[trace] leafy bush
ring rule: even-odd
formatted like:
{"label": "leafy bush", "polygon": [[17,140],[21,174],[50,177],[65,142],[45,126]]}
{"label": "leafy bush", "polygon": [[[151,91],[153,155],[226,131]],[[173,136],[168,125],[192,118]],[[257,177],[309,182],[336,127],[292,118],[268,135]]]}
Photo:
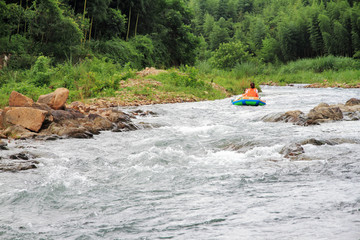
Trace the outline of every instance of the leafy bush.
{"label": "leafy bush", "polygon": [[132,43],[123,40],[119,38],[114,38],[107,41],[102,41],[96,42],[92,44],[92,48],[97,52],[106,57],[119,64],[124,65],[130,63],[132,68],[141,68],[141,61],[143,56],[135,47]]}
{"label": "leafy bush", "polygon": [[250,59],[250,53],[246,50],[246,46],[239,41],[236,42],[224,43],[220,45],[220,46],[213,54],[211,61],[214,66],[221,69],[229,69],[233,67],[237,64],[239,64],[246,61]]}
{"label": "leafy bush", "polygon": [[34,85],[39,87],[44,86],[49,86],[50,82],[50,78],[52,73],[50,67],[50,63],[51,59],[47,57],[43,56],[39,56],[31,70],[32,75],[32,79],[31,81]]}

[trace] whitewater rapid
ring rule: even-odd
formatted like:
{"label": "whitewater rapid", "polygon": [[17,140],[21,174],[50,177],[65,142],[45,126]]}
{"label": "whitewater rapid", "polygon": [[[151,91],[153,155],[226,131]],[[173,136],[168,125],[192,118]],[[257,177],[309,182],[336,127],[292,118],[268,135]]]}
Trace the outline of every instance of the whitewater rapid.
{"label": "whitewater rapid", "polygon": [[[344,103],[352,97],[360,98],[360,89],[339,89],[335,88],[313,89],[296,87],[279,87],[263,86],[261,95],[268,105],[256,107],[232,106],[230,98],[213,101],[142,106],[134,108],[121,108],[124,112],[137,109],[154,111],[158,116],[137,117],[134,122],[143,128],[128,132],[103,132],[92,139],[63,139],[52,141],[27,140],[9,142],[9,151],[1,151],[0,156],[23,152],[31,153],[39,163],[37,169],[18,172],[0,172],[0,239],[340,239],[360,239],[360,121],[342,121],[306,127],[281,122],[273,123],[261,121],[265,115],[293,110],[300,110],[306,113],[321,102],[331,104]],[[287,145],[312,139],[337,141],[335,145],[303,145],[304,152],[299,160],[286,158],[279,152]]]}

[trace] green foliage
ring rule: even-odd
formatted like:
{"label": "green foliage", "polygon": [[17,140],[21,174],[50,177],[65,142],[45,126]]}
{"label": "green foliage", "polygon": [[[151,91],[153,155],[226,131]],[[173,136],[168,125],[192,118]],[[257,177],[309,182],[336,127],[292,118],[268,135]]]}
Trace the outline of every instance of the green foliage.
{"label": "green foliage", "polygon": [[221,69],[229,69],[233,67],[237,64],[240,64],[249,60],[250,56],[249,52],[246,49],[247,47],[239,41],[236,42],[224,43],[223,42],[220,46],[213,54],[212,59],[213,65]]}
{"label": "green foliage", "polygon": [[265,38],[262,43],[262,47],[258,55],[260,59],[266,63],[273,63],[277,61],[281,51],[279,42],[276,39],[272,38]]}
{"label": "green foliage", "polygon": [[43,56],[39,56],[36,61],[34,65],[31,70],[31,77],[32,77],[31,81],[34,85],[38,87],[49,86],[50,82],[50,78],[52,74],[52,72],[50,68],[50,61],[52,60],[47,57]]}
{"label": "green foliage", "polygon": [[131,66],[135,68],[140,68],[141,66],[141,53],[137,51],[134,45],[121,39],[117,38],[113,38],[113,39],[106,41],[104,41],[94,42],[91,47],[98,52],[103,56],[104,56],[119,64],[124,65],[128,63],[130,63]]}
{"label": "green foliage", "polygon": [[327,56],[327,57],[312,59],[304,59],[293,62],[290,63],[281,67],[279,72],[280,74],[291,73],[295,73],[301,71],[308,71],[312,72],[317,73],[330,70],[336,71],[340,71],[354,69],[360,69],[360,62],[351,58],[343,57]]}
{"label": "green foliage", "polygon": [[148,36],[144,36],[138,35],[130,40],[130,42],[141,55],[141,56],[139,60],[140,62],[139,67],[141,67],[154,66],[156,60],[154,54],[154,47],[152,39]]}
{"label": "green foliage", "polygon": [[208,80],[207,76],[199,74],[198,70],[193,67],[183,67],[181,72],[174,70],[167,73],[162,73],[155,76],[151,76],[151,78],[162,83],[163,84],[157,88],[161,91],[170,93],[185,94],[194,96],[200,99],[216,99],[223,98],[227,95],[214,89]]}
{"label": "green foliage", "polygon": [[40,0],[34,2],[35,14],[33,19],[31,19],[30,26],[31,30],[30,34],[36,43],[38,43],[38,51],[49,56],[53,56],[59,59],[65,59],[71,52],[71,47],[79,44],[82,37],[82,33],[79,27],[75,21],[69,17],[63,15],[63,11],[60,9],[59,4],[56,0]]}

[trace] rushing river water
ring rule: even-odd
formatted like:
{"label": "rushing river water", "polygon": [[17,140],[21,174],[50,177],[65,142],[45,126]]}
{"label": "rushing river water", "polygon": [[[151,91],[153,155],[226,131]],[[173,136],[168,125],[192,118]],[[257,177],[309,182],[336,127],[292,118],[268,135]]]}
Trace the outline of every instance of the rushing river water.
{"label": "rushing river water", "polygon": [[[360,239],[360,121],[343,121],[305,127],[282,122],[272,123],[260,120],[267,114],[299,109],[306,113],[321,102],[332,104],[345,102],[352,97],[360,98],[360,89],[310,89],[294,87],[274,87],[264,86],[262,96],[268,103],[264,107],[232,106],[229,99],[205,102],[143,106],[136,108],[156,112],[158,116],[139,117],[133,121],[139,124],[144,121],[149,127],[129,132],[103,132],[92,139],[68,139],[52,141],[21,141],[9,143],[10,151],[1,151],[2,155],[27,151],[36,156],[40,163],[36,169],[14,173],[0,172],[0,239],[333,239]],[[305,151],[299,159],[287,159],[280,152],[283,147],[292,143],[298,143],[312,138],[319,140],[337,140],[335,145],[302,145]]]}

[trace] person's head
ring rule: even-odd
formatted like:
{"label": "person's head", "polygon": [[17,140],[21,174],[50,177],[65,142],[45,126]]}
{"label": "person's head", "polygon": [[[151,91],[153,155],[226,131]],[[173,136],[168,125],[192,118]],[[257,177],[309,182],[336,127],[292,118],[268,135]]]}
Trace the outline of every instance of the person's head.
{"label": "person's head", "polygon": [[251,82],[250,85],[251,88],[255,88],[255,83],[253,82]]}

